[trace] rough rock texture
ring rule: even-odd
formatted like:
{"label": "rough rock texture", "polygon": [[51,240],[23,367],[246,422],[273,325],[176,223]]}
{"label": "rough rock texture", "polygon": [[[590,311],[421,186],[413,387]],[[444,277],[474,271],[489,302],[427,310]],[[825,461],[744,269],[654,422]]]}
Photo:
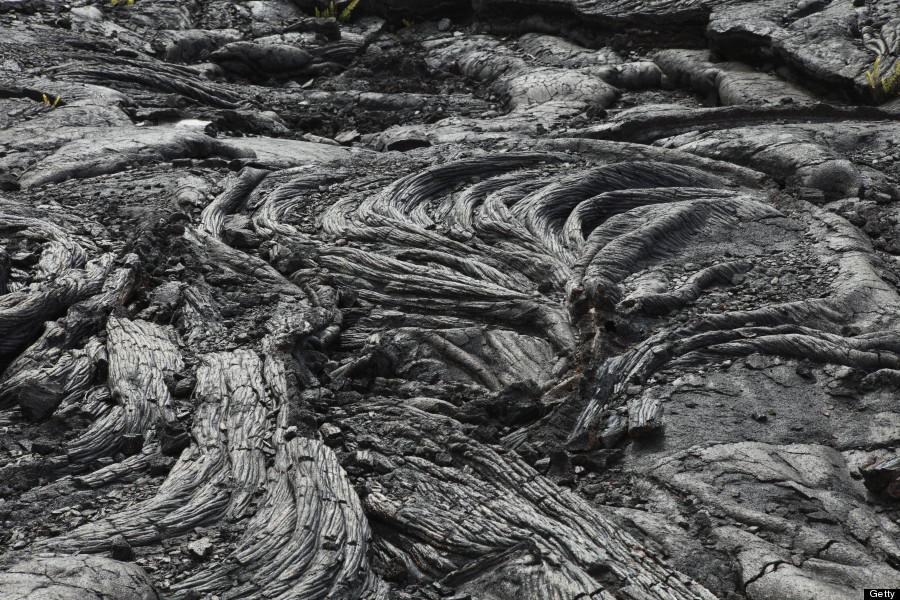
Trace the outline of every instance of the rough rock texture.
{"label": "rough rock texture", "polygon": [[153,588],[144,570],[133,565],[100,557],[84,555],[73,555],[65,557],[38,557],[13,565],[0,574],[0,588],[8,600],[78,600],[86,598],[114,598],[124,600],[157,600],[161,598]]}
{"label": "rough rock texture", "polygon": [[315,17],[327,6],[308,0],[151,0],[69,5],[56,0],[0,0],[0,599],[319,600],[576,600],[839,600],[862,597],[863,588],[900,588],[900,190],[896,91],[883,85],[899,54],[897,2],[676,0],[362,0],[345,19]]}

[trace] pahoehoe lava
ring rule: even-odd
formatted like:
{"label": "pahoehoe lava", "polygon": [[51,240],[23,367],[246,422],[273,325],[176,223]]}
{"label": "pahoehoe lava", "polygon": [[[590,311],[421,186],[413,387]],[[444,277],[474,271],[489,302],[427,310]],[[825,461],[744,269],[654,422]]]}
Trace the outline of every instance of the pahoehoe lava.
{"label": "pahoehoe lava", "polygon": [[330,4],[312,0],[0,0],[0,600],[843,600],[861,598],[865,588],[900,588],[900,67],[900,2],[893,0],[367,0]]}

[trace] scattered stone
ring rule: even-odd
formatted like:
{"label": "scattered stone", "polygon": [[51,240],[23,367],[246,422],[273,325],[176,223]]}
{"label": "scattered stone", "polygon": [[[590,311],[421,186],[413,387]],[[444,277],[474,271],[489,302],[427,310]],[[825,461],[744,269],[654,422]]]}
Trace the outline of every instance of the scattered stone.
{"label": "scattered stone", "polygon": [[356,142],[360,142],[361,137],[360,133],[356,130],[346,130],[339,133],[335,136],[334,141],[335,141],[342,145],[350,145]]}
{"label": "scattered stone", "polygon": [[308,133],[301,136],[304,140],[315,143],[322,144],[337,146],[341,145],[340,142],[333,139]]}
{"label": "scattered stone", "polygon": [[320,432],[325,443],[331,445],[336,445],[341,443],[343,439],[343,434],[340,428],[335,425],[329,423],[325,423],[320,428]]}
{"label": "scattered stone", "polygon": [[900,457],[890,459],[882,461],[873,460],[868,466],[859,467],[859,472],[863,479],[864,485],[871,491],[875,493],[879,493],[886,490],[891,485],[890,495],[896,498],[900,498],[897,494],[897,486],[892,486],[900,477]]}
{"label": "scattered stone", "polygon": [[190,443],[190,435],[184,427],[175,423],[167,423],[158,429],[158,437],[161,453],[166,456],[176,456],[180,455],[182,451],[188,447]]}
{"label": "scattered stone", "polygon": [[138,454],[142,451],[144,443],[144,438],[143,434],[126,434],[122,436],[121,447],[121,452],[127,456],[130,456]]}
{"label": "scattered stone", "polygon": [[202,561],[208,558],[212,550],[213,545],[210,539],[206,537],[187,543],[187,549],[188,553],[194,560]]}
{"label": "scattered stone", "polygon": [[196,377],[190,375],[176,381],[172,389],[173,396],[180,398],[188,398],[192,393],[196,384]]}
{"label": "scattered stone", "polygon": [[759,354],[755,353],[750,355],[745,359],[745,363],[748,368],[756,370],[760,370],[765,368],[769,365],[769,361],[763,356]]}
{"label": "scattered stone", "polygon": [[122,535],[116,535],[111,540],[111,545],[110,556],[113,560],[128,562],[133,561],[135,557],[132,547]]}
{"label": "scattered stone", "polygon": [[644,397],[630,399],[628,402],[628,435],[633,438],[645,437],[659,433],[663,427],[663,405],[659,399],[644,396]]}
{"label": "scattered stone", "polygon": [[176,461],[170,456],[159,456],[151,459],[148,469],[149,474],[156,477],[167,475]]}

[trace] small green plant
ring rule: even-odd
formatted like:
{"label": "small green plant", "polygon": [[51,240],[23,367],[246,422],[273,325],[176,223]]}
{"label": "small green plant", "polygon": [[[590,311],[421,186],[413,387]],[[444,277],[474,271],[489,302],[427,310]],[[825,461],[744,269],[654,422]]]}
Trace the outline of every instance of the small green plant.
{"label": "small green plant", "polygon": [[120,4],[129,6],[134,5],[135,1],[136,0],[110,0],[111,4],[111,5],[116,6],[114,5]]}
{"label": "small green plant", "polygon": [[51,103],[50,97],[47,96],[47,94],[42,94],[42,97],[44,104],[55,108],[58,104],[60,100],[60,96],[57,96]]}
{"label": "small green plant", "polygon": [[348,22],[350,19],[353,11],[361,0],[353,0],[345,7],[339,11],[335,5],[334,1],[331,0],[327,6],[321,10],[317,7],[315,9],[315,14],[316,18],[336,18],[342,22]]}
{"label": "small green plant", "polygon": [[896,62],[892,70],[886,75],[881,75],[882,56],[879,55],[875,60],[871,69],[865,73],[874,99],[879,102],[894,96],[900,95],[900,63],[900,59]]}
{"label": "small green plant", "polygon": [[352,12],[356,7],[359,4],[360,0],[352,0],[341,12],[338,19],[344,22],[349,21]]}
{"label": "small green plant", "polygon": [[404,18],[404,19],[400,20],[404,27],[410,27],[414,25],[414,22]]}

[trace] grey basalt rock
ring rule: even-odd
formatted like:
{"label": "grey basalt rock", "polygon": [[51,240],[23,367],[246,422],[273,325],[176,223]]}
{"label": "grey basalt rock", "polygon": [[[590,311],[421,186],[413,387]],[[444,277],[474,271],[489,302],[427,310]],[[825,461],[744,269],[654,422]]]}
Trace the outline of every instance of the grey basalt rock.
{"label": "grey basalt rock", "polygon": [[0,593],[11,600],[77,600],[92,596],[115,598],[123,600],[159,600],[160,596],[153,588],[145,571],[137,566],[88,555],[52,556],[37,558],[15,564],[0,574]]}
{"label": "grey basalt rock", "polygon": [[567,14],[592,23],[609,34],[618,29],[633,28],[637,36],[656,36],[682,43],[679,33],[692,27],[704,26],[713,48],[728,58],[761,57],[778,62],[828,94],[861,98],[865,93],[866,83],[864,73],[870,66],[874,57],[861,46],[860,32],[869,19],[876,20],[890,32],[892,25],[883,9],[870,10],[851,0],[813,4],[805,10],[779,0],[747,3],[733,0],[680,0],[673,2],[656,2],[641,0],[602,2],[594,0],[559,0],[541,5],[504,0],[478,0],[477,9],[486,15],[497,16],[516,7],[527,7],[535,11]]}
{"label": "grey basalt rock", "polygon": [[814,97],[800,87],[783,80],[774,74],[762,73],[745,64],[733,62],[711,62],[709,52],[702,50],[664,50],[653,59],[670,81],[691,89],[715,100],[723,106],[747,104],[773,103],[790,104],[815,102]]}
{"label": "grey basalt rock", "polygon": [[872,587],[900,588],[898,382],[900,378],[900,198],[897,112],[891,88],[871,91],[864,71],[880,56],[878,77],[891,76],[898,37],[894,2],[486,0],[336,2],[336,19],[314,2],[134,2],[72,8],[49,1],[0,7],[0,597],[13,599],[438,600],[533,598],[619,600],[844,600]]}
{"label": "grey basalt rock", "polygon": [[121,171],[130,165],[168,161],[182,157],[199,158],[222,156],[228,158],[251,158],[255,156],[251,151],[242,150],[202,134],[183,130],[171,129],[153,130],[134,128],[130,131],[118,129],[114,131],[83,131],[82,139],[65,144],[48,157],[42,160],[20,178],[20,182],[26,187],[34,187],[66,180],[72,178],[86,178]]}

